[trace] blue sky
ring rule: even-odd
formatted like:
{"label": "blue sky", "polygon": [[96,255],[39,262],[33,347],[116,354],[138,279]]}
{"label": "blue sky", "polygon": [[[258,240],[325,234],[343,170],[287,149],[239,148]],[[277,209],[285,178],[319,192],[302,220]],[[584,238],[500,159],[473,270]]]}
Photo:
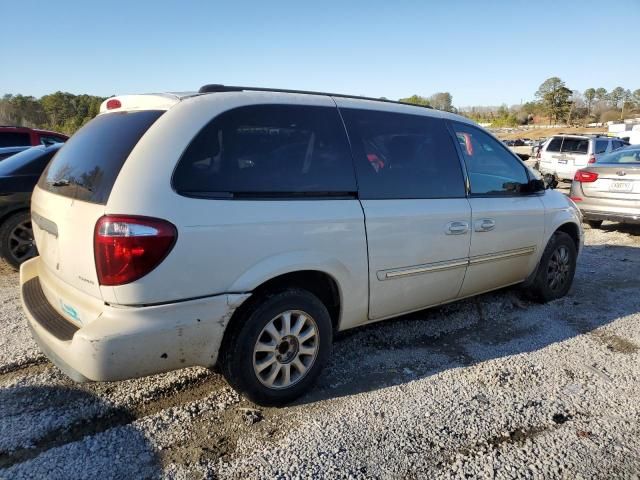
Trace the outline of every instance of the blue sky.
{"label": "blue sky", "polygon": [[100,2],[61,0],[54,2],[24,0],[19,2],[5,0],[1,8],[3,46],[0,50],[0,93],[20,93],[38,96],[58,90],[99,95],[146,92],[195,90],[205,82],[328,91],[396,99],[413,94],[428,95],[438,91],[451,91],[455,106],[513,104],[531,99],[540,83],[550,76],[560,76],[570,88],[605,87],[640,88],[640,63],[638,59],[637,30],[640,20],[640,0],[592,1],[521,1],[458,0],[426,1],[240,1],[149,1],[137,0]]}

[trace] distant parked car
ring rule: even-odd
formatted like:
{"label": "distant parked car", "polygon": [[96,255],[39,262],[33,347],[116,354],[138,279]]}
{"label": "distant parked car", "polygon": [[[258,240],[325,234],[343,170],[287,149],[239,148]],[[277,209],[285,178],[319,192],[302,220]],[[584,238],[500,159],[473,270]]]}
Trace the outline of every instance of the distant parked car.
{"label": "distant parked car", "polygon": [[630,146],[601,157],[593,164],[576,172],[571,188],[570,198],[580,207],[584,220],[593,228],[599,228],[604,220],[626,223],[640,223],[640,146]]}
{"label": "distant parked car", "polygon": [[31,147],[0,162],[0,256],[13,267],[18,268],[21,263],[37,254],[34,242],[29,209],[31,194],[41,174],[52,157],[60,148],[63,144],[55,144],[49,147],[43,146]]}
{"label": "distant parked car", "polygon": [[28,146],[15,146],[13,147],[1,147],[0,150],[0,161],[1,161],[9,157],[25,150],[32,147]]}
{"label": "distant parked car", "polygon": [[600,156],[623,147],[628,144],[617,138],[613,138],[600,135],[561,134],[552,137],[540,150],[539,169],[541,173],[554,175],[559,180],[572,181],[577,170],[597,161]]}
{"label": "distant parked car", "polygon": [[33,129],[25,127],[11,126],[0,126],[0,147],[28,146],[47,145],[51,145],[55,143],[64,143],[69,137],[64,134],[56,132],[38,129]]}
{"label": "distant parked car", "polygon": [[525,144],[524,140],[520,139],[517,139],[513,141],[513,146],[525,146]]}

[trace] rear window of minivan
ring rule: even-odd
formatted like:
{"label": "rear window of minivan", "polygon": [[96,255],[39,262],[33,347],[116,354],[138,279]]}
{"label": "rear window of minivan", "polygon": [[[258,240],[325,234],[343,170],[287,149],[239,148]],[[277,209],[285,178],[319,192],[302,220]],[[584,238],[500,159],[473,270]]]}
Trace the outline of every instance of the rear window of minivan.
{"label": "rear window of minivan", "polygon": [[147,110],[146,111],[118,112],[103,114],[96,117],[71,137],[59,151],[40,178],[38,186],[43,189],[61,195],[97,204],[106,204],[107,200],[122,166],[133,149],[140,139],[149,128],[165,111]]}

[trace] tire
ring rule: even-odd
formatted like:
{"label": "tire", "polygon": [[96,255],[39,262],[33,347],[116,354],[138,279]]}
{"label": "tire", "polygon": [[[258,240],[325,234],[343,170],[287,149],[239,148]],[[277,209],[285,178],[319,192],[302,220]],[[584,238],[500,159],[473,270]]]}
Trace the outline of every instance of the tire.
{"label": "tire", "polygon": [[[310,390],[331,354],[332,324],[327,308],[317,297],[307,291],[298,289],[289,289],[256,299],[240,314],[227,334],[221,348],[219,365],[226,380],[239,392],[255,403],[264,406],[277,406],[289,403]],[[290,317],[289,336],[285,327],[288,312]],[[299,334],[294,333],[299,326]],[[287,384],[287,370],[289,375]]]}
{"label": "tire", "polygon": [[563,232],[557,232],[552,235],[545,249],[542,256],[529,292],[534,299],[543,302],[548,302],[565,296],[571,287],[575,273],[577,254],[575,243],[569,235]]}
{"label": "tire", "polygon": [[596,229],[600,228],[603,222],[602,220],[587,220],[586,222],[592,229]]}
{"label": "tire", "polygon": [[20,264],[38,254],[34,243],[30,213],[27,211],[22,211],[9,216],[0,227],[0,256],[10,265],[15,269],[19,269]]}

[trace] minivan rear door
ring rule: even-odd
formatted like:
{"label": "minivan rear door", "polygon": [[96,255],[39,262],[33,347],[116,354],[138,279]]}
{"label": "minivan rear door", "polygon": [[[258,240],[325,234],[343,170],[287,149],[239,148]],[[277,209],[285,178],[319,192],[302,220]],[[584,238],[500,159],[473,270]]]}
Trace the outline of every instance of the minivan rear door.
{"label": "minivan rear door", "polygon": [[97,298],[102,298],[96,272],[93,243],[95,224],[105,212],[105,205],[120,170],[133,148],[151,125],[162,115],[163,111],[157,110],[106,112],[98,116],[73,135],[54,157],[41,177],[33,194],[31,207],[35,242],[38,248],[42,267],[46,270],[41,273],[41,282],[46,293],[47,278],[56,278],[82,292]]}

